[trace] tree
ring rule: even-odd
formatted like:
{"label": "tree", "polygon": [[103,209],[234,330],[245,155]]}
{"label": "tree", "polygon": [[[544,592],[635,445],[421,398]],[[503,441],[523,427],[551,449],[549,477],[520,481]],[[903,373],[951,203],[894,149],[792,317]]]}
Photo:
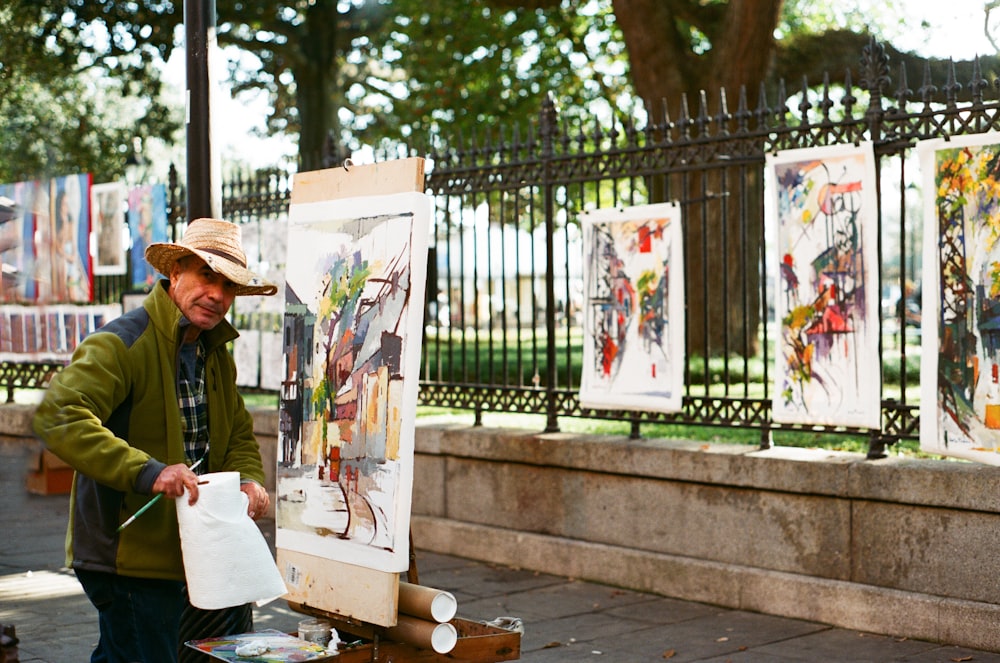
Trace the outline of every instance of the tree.
{"label": "tree", "polygon": [[[538,99],[554,78],[570,100],[579,101],[616,87],[576,84],[581,52],[564,44],[581,45],[588,19],[538,11],[496,10],[482,0],[458,4],[442,0],[269,1],[217,0],[217,38],[220,46],[236,46],[253,57],[250,69],[235,59],[229,64],[234,93],[266,89],[273,107],[266,124],[269,131],[299,134],[300,169],[311,169],[337,162],[363,140],[370,144],[406,138],[444,121],[451,135],[472,134],[472,127],[504,118],[511,123],[526,121],[537,112]],[[153,91],[147,115],[157,118],[166,112],[156,96],[160,83],[156,64],[165,61],[183,18],[176,3],[165,0],[125,3],[108,0],[14,0],[13,8],[30,28],[32,45],[44,44],[44,61],[66,70],[97,69],[122,82],[124,94],[137,89]]]}
{"label": "tree", "polygon": [[[0,182],[13,182],[84,171],[92,173],[97,182],[120,178],[124,169],[125,152],[135,135],[158,136],[170,142],[179,125],[178,116],[156,101],[160,84],[134,68],[127,76],[111,78],[102,75],[83,54],[87,50],[86,41],[97,38],[92,31],[78,32],[63,20],[62,15],[49,12],[40,3],[16,0],[0,8],[0,125],[0,148],[5,157],[0,162]],[[128,60],[121,51],[114,51],[118,60],[114,69],[124,71]],[[142,98],[132,93],[142,89]]]}
{"label": "tree", "polygon": [[[711,115],[720,112],[724,96],[734,103],[743,88],[755,96],[761,83],[773,91],[779,79],[797,87],[802,82],[820,84],[825,73],[839,77],[847,69],[857,70],[860,54],[879,24],[891,26],[890,13],[877,20],[861,12],[837,14],[833,8],[799,0],[736,0],[709,2],[686,0],[611,0],[627,48],[631,77],[637,95],[645,100],[647,110],[656,117],[673,109],[676,118],[681,95],[705,92],[711,105],[704,110]],[[714,206],[707,202],[701,214],[689,214],[685,244],[688,273],[706,276],[706,288],[693,288],[687,299],[689,348],[700,353],[755,352],[756,338],[741,337],[745,328],[755,329],[760,319],[758,266],[752,262],[740,271],[741,255],[757,255],[762,237],[751,222],[748,247],[730,243],[728,253],[719,247],[719,237],[739,237],[743,219],[736,217],[736,206]],[[890,61],[921,75],[926,65],[939,82],[946,79],[949,61],[930,61],[889,48]],[[688,199],[698,200],[704,191],[719,191],[724,169],[716,169],[688,179]],[[747,298],[731,297],[728,312],[712,305],[713,294],[747,292]],[[751,196],[761,191],[757,172],[733,172],[737,178],[742,177]],[[958,67],[965,82],[971,78],[971,62]],[[997,68],[997,58],[983,58],[986,70]],[[900,12],[901,8],[882,8],[886,12]],[[776,41],[776,31],[784,37]]]}
{"label": "tree", "polygon": [[624,62],[621,40],[610,11],[596,2],[575,11],[540,6],[544,3],[508,3],[485,0],[472,0],[458,5],[451,0],[394,0],[395,18],[365,42],[367,60],[391,69],[393,82],[386,86],[386,77],[370,77],[349,96],[355,138],[372,145],[384,140],[425,140],[430,133],[448,145],[472,138],[497,137],[499,127],[525,126],[537,118],[541,100],[548,93],[554,93],[568,113],[583,114],[597,103],[616,104],[631,89],[627,78],[608,68]]}

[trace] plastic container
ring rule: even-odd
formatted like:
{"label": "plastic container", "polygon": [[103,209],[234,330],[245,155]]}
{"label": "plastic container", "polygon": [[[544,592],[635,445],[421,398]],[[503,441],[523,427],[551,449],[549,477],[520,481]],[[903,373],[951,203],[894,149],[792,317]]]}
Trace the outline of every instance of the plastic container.
{"label": "plastic container", "polygon": [[298,637],[302,640],[313,643],[319,644],[325,647],[329,643],[331,636],[331,625],[328,621],[312,618],[298,622]]}

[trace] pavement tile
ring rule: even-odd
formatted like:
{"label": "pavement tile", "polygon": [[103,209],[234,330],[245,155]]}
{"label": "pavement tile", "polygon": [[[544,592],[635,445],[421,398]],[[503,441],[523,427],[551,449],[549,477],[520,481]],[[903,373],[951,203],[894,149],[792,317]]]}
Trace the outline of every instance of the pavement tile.
{"label": "pavement tile", "polygon": [[625,618],[652,624],[670,624],[706,616],[717,613],[719,609],[710,605],[648,595],[642,595],[644,600],[617,607],[613,607],[605,611],[608,616]]}
{"label": "pavement tile", "polygon": [[559,618],[590,613],[628,605],[644,600],[644,596],[636,592],[623,591],[615,588],[591,583],[563,579],[558,582],[552,582],[542,587],[519,591],[515,588],[508,589],[506,593],[490,599],[500,611],[500,614],[518,616],[527,621],[534,621]]}
{"label": "pavement tile", "polygon": [[938,648],[937,645],[923,641],[907,639],[902,639],[843,629],[827,629],[800,637],[759,647],[759,651],[785,656],[796,655],[807,655],[816,660],[835,660],[844,653],[860,649],[864,652],[861,660],[884,661],[896,661],[901,657],[914,655]]}
{"label": "pavement tile", "polygon": [[[969,661],[976,663],[1000,663],[1000,654],[925,642],[876,636],[807,622],[687,602],[527,570],[505,567],[417,550],[416,556],[420,584],[452,592],[459,601],[458,617],[483,622],[507,615],[523,620],[522,659],[531,663],[640,663],[657,661],[712,663],[835,663],[857,661],[927,663]],[[0,623],[15,625],[20,642],[18,649],[20,663],[63,663],[87,660],[98,639],[97,616],[71,571],[63,568],[63,541],[67,516],[67,496],[33,496],[24,489],[27,463],[38,448],[34,445],[3,440],[0,430],[0,513],[5,513],[4,538],[0,544]],[[255,628],[295,632],[302,615],[291,610],[281,599],[254,609]],[[274,549],[274,521],[263,521],[260,528]]]}

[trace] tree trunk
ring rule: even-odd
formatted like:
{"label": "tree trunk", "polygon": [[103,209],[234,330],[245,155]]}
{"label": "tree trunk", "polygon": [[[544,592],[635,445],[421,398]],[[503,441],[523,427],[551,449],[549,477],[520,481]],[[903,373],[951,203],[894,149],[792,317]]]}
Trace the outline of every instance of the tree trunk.
{"label": "tree trunk", "polygon": [[[623,32],[636,91],[646,102],[653,122],[660,117],[665,102],[676,120],[681,94],[705,92],[709,105],[704,111],[714,117],[722,111],[722,94],[734,100],[742,85],[753,91],[765,77],[775,48],[773,36],[783,0],[733,0],[724,5],[703,5],[692,9],[692,3],[681,0],[614,0],[615,17]],[[688,352],[703,356],[757,353],[757,329],[761,321],[760,276],[760,250],[762,239],[761,169],[726,168],[691,172],[669,187],[659,187],[659,196],[683,197],[684,207]],[[710,42],[708,52],[697,55],[692,47],[692,26]],[[698,115],[702,109],[693,106],[690,111]]]}
{"label": "tree trunk", "polygon": [[296,85],[296,107],[299,113],[300,127],[299,148],[300,170],[305,171],[320,169],[330,165],[331,140],[339,144],[339,123],[333,96],[338,89],[336,53],[339,19],[336,0],[317,0],[309,5],[306,19],[302,25],[304,33],[299,40],[303,58],[295,65],[293,72]]}

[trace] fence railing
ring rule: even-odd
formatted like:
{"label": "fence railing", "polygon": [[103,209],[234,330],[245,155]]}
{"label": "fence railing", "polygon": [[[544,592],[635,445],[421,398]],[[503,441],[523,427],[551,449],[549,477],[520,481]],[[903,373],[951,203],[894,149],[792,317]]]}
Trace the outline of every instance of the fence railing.
{"label": "fence railing", "polygon": [[[758,431],[764,447],[775,430],[820,430],[868,437],[872,457],[900,438],[917,438],[919,427],[919,330],[908,325],[895,300],[919,274],[921,209],[913,149],[919,140],[998,129],[1000,101],[983,99],[991,87],[975,65],[969,88],[971,101],[959,103],[954,68],[938,89],[927,68],[916,96],[908,87],[905,69],[900,68],[894,93],[884,49],[873,40],[862,54],[857,86],[849,70],[842,82],[788,95],[783,81],[771,95],[762,85],[752,106],[744,88],[731,100],[725,91],[699,96],[692,114],[687,97],[644,118],[570,123],[560,119],[552,101],[543,99],[537,124],[528,130],[493,134],[461,148],[413,150],[428,159],[426,186],[436,208],[430,252],[420,397],[421,404],[474,410],[479,422],[485,411],[545,413],[547,431],[558,430],[561,416],[631,421],[634,436],[648,423],[739,427]],[[872,141],[877,159],[882,293],[881,354],[886,387],[881,404],[882,424],[878,430],[779,424],[771,419],[774,349],[772,247],[764,218],[764,156],[778,150]],[[596,410],[582,407],[578,398],[582,353],[582,241],[578,219],[584,209],[677,200],[683,209],[687,316],[683,408],[679,413]],[[224,185],[223,215],[235,221],[284,218],[292,182],[282,173],[264,172]],[[0,365],[0,386],[31,386],[41,382],[22,366]],[[172,220],[182,222],[183,192],[173,176],[168,195]]]}
{"label": "fence railing", "polygon": [[[763,178],[766,154],[777,150],[873,141],[878,162],[881,251],[896,250],[894,257],[880,254],[886,291],[902,291],[917,272],[915,247],[920,220],[914,169],[908,166],[916,140],[982,131],[996,126],[997,102],[983,102],[984,81],[973,80],[973,102],[959,107],[954,76],[942,86],[942,99],[926,74],[918,99],[911,100],[903,69],[894,101],[887,104],[884,90],[891,82],[884,50],[874,41],[863,52],[860,90],[852,84],[850,71],[842,85],[804,90],[791,102],[781,82],[772,106],[762,86],[754,108],[742,89],[734,103],[723,90],[712,101],[702,92],[694,115],[683,97],[673,118],[664,110],[641,123],[629,121],[572,127],[560,122],[551,101],[544,102],[536,130],[523,137],[430,154],[427,188],[438,204],[434,241],[437,293],[430,303],[420,396],[422,403],[487,411],[546,412],[548,430],[558,430],[560,416],[629,420],[636,435],[643,424],[654,422],[758,429],[765,447],[773,430],[819,430],[868,436],[871,455],[880,455],[886,444],[918,435],[917,330],[907,327],[892,298],[882,312],[883,371],[894,385],[882,403],[882,427],[876,430],[777,424],[771,418],[774,331],[771,325],[773,280],[764,216]],[[665,201],[678,200],[684,215],[688,357],[681,413],[590,410],[579,404],[581,255],[578,217],[582,209]],[[856,94],[868,100],[863,109]]]}

